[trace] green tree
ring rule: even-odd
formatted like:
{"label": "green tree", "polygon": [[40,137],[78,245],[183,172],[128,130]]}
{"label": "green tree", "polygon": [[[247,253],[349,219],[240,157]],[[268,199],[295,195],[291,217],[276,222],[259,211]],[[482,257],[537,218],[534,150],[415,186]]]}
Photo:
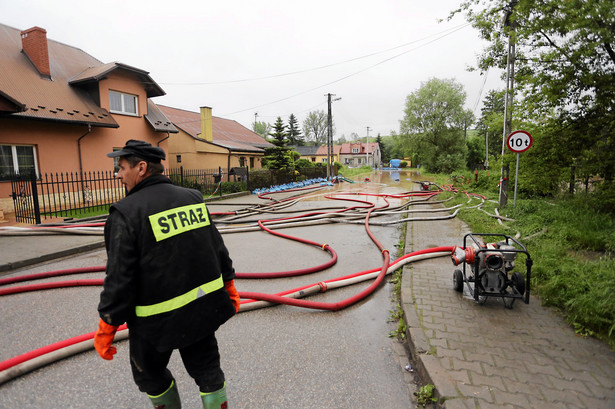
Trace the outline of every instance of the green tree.
{"label": "green tree", "polygon": [[[392,159],[402,159],[405,157],[412,157],[412,151],[410,145],[410,138],[406,135],[401,135],[394,131],[391,131],[391,143],[386,146],[388,152],[389,162],[391,158]],[[413,165],[417,163],[413,157]]]}
{"label": "green tree", "polygon": [[473,111],[468,109],[463,111],[463,113],[459,116],[458,121],[458,125],[463,131],[463,135],[465,140],[468,137],[467,132],[470,128],[475,122],[476,121]]}
{"label": "green tree", "polygon": [[295,146],[299,146],[304,145],[303,136],[301,131],[298,125],[298,121],[294,114],[291,114],[288,120],[287,131],[288,138],[289,144]]}
{"label": "green tree", "polygon": [[265,157],[268,169],[285,169],[283,170],[293,169],[293,162],[290,149],[286,147],[287,141],[288,143],[286,128],[281,118],[279,116],[273,126],[273,130],[269,135],[273,138],[271,142],[276,146],[265,149]]}
{"label": "green tree", "polygon": [[268,136],[271,130],[271,126],[269,123],[256,121],[252,124],[252,128],[253,132],[254,132],[265,138]]}
{"label": "green tree", "polygon": [[486,96],[483,102],[483,106],[481,110],[481,115],[477,123],[477,129],[482,137],[487,138],[489,146],[489,155],[497,157],[501,154],[503,132],[504,114],[504,91],[491,90]]}
{"label": "green tree", "polygon": [[474,169],[480,167],[480,165],[483,165],[485,158],[485,144],[483,138],[479,136],[471,136],[466,139],[467,152],[467,156],[466,160],[468,169]]}
{"label": "green tree", "polygon": [[418,90],[406,97],[405,115],[401,123],[400,133],[409,140],[409,145],[412,150],[413,164],[417,159],[428,171],[449,173],[455,170],[461,169],[465,166],[466,148],[464,141],[464,131],[461,125],[466,114],[464,107],[466,96],[463,86],[452,79],[441,79],[433,78],[423,83]]}
{"label": "green tree", "polygon": [[321,145],[326,144],[327,140],[328,130],[327,131],[328,123],[327,114],[321,110],[309,112],[303,124],[303,132],[306,138],[311,141],[316,145]]}
{"label": "green tree", "polygon": [[532,155],[536,163],[541,159],[546,164],[536,168],[558,167],[562,176],[570,173],[565,170],[574,165],[578,173],[599,175],[608,181],[613,179],[615,171],[615,45],[615,8],[612,1],[596,0],[494,0],[487,2],[479,0],[465,0],[451,15],[462,13],[489,43],[478,59],[478,68],[484,71],[491,67],[505,68],[508,37],[515,45],[516,51],[514,80],[516,91],[522,98],[516,116],[542,130],[535,139]]}
{"label": "green tree", "polygon": [[386,149],[385,142],[384,144],[383,139],[380,134],[379,132],[376,139],[377,144],[378,143],[381,154],[381,161],[384,163],[389,162],[390,158],[388,155],[388,151]]}

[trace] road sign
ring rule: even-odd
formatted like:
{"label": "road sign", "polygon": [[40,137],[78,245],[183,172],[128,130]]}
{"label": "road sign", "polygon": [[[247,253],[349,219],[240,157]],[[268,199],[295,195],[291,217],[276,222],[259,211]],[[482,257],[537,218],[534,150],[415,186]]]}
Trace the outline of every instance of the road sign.
{"label": "road sign", "polygon": [[507,139],[507,147],[512,151],[516,153],[521,153],[527,150],[532,146],[533,140],[530,134],[527,131],[519,130],[510,134]]}

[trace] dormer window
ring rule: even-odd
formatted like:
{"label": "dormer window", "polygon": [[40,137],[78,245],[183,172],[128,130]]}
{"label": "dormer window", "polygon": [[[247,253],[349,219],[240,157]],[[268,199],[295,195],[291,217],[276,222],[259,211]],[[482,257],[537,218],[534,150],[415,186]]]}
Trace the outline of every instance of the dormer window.
{"label": "dormer window", "polygon": [[138,97],[135,95],[128,94],[115,91],[109,91],[110,112],[120,114],[136,116],[138,115],[137,107],[138,105]]}

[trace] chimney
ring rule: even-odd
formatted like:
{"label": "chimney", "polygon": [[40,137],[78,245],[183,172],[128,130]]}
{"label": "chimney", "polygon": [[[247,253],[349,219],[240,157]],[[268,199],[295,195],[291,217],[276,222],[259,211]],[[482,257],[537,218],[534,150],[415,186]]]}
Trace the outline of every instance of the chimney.
{"label": "chimney", "polygon": [[213,142],[213,128],[212,111],[212,107],[200,107],[201,131],[201,138],[207,140],[205,141]]}
{"label": "chimney", "polygon": [[23,50],[42,76],[49,78],[51,79],[46,30],[36,26],[21,32],[22,46]]}

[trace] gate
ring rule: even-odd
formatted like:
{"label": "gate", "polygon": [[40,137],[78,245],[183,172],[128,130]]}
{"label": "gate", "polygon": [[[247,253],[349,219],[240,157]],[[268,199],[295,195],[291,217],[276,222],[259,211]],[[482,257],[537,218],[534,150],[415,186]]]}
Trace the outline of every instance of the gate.
{"label": "gate", "polygon": [[11,181],[13,204],[14,204],[15,216],[17,222],[33,224],[41,224],[41,217],[38,199],[38,195],[36,175],[34,174],[29,175],[16,175]]}

